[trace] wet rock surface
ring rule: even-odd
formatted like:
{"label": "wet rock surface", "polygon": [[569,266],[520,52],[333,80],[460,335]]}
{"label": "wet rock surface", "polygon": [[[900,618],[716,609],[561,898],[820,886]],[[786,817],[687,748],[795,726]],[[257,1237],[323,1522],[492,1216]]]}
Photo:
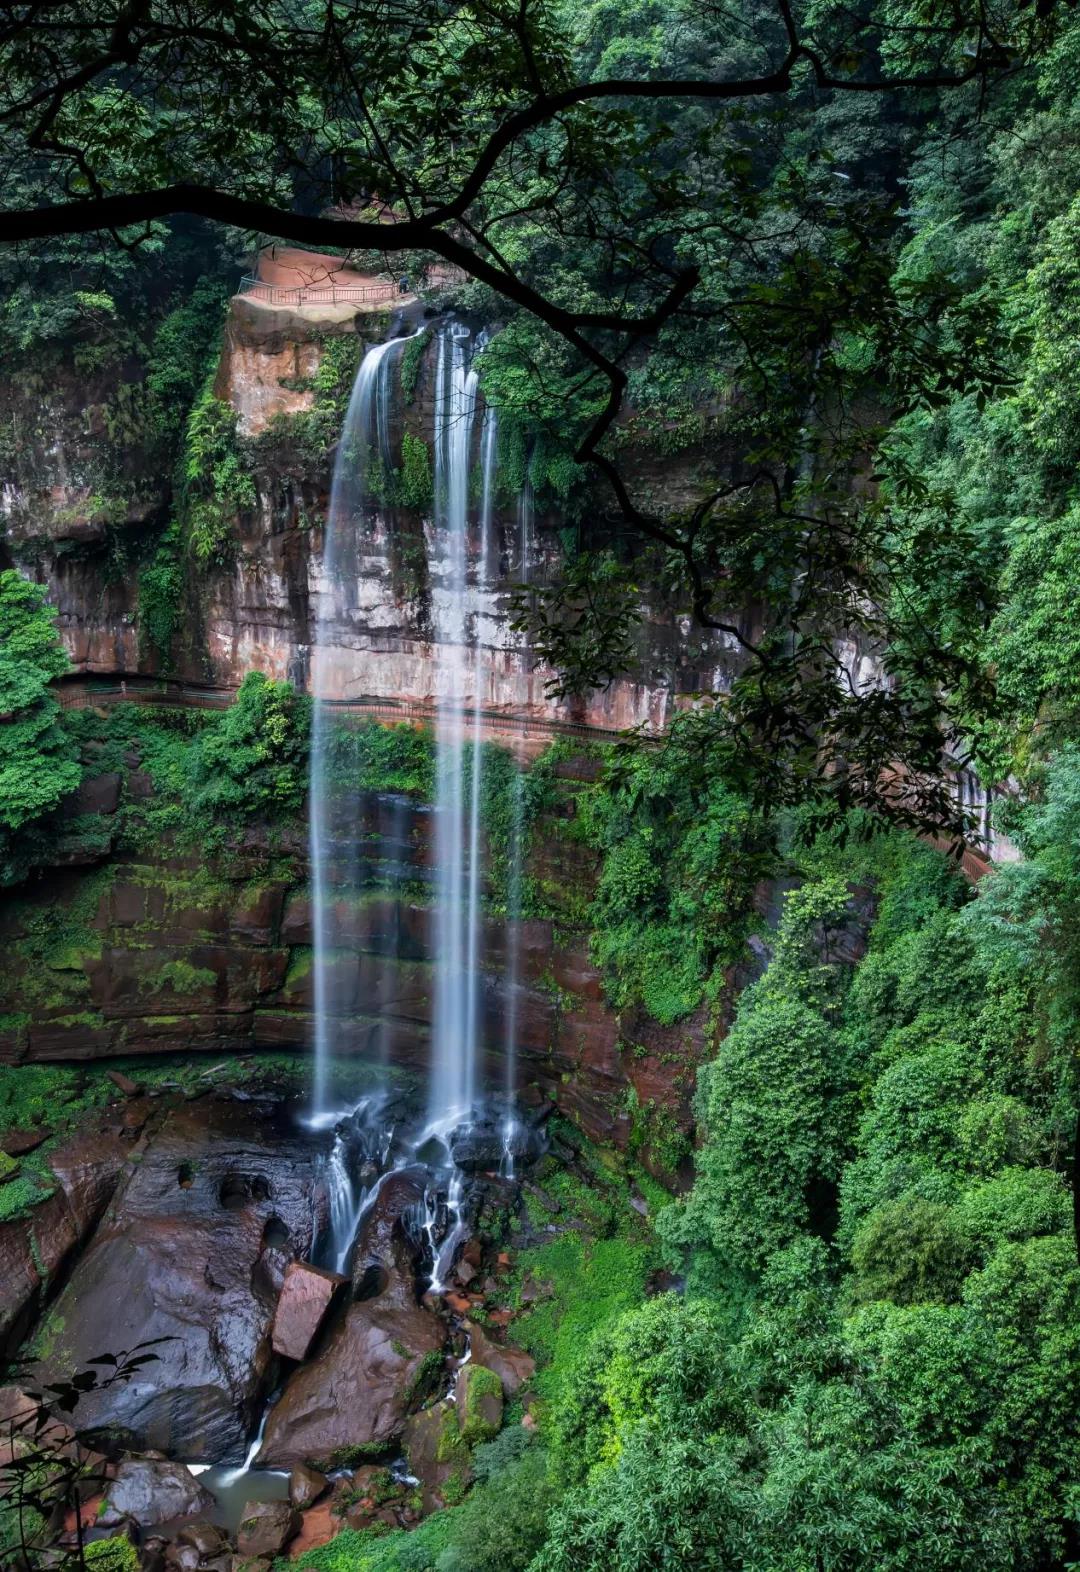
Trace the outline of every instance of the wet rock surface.
{"label": "wet rock surface", "polygon": [[289,1502],[256,1502],[245,1506],[237,1537],[237,1549],[239,1556],[277,1556],[295,1535],[300,1523],[298,1510]]}
{"label": "wet rock surface", "polygon": [[298,1465],[291,1471],[289,1479],[289,1501],[299,1509],[304,1510],[311,1506],[323,1496],[329,1487],[329,1482],[323,1473],[303,1465]]}
{"label": "wet rock surface", "polygon": [[144,1527],[170,1522],[178,1518],[205,1513],[213,1508],[214,1501],[186,1466],[177,1462],[133,1459],[121,1463],[109,1488],[98,1522],[101,1526],[114,1526],[128,1519]]}
{"label": "wet rock surface", "polygon": [[421,1394],[423,1368],[443,1349],[446,1333],[441,1319],[418,1303],[421,1245],[412,1222],[424,1194],[422,1170],[408,1169],[385,1174],[376,1184],[361,1223],[354,1253],[353,1299],[314,1359],[293,1373],[268,1417],[263,1444],[257,1460],[260,1466],[340,1465],[354,1449],[387,1446],[401,1434],[407,1415]]}
{"label": "wet rock surface", "polygon": [[245,1441],[260,1406],[271,1358],[270,1327],[276,1302],[264,1256],[281,1244],[268,1244],[268,1226],[274,1239],[284,1240],[286,1256],[299,1256],[306,1252],[311,1229],[315,1150],[311,1140],[291,1129],[279,1106],[210,1096],[169,1110],[119,1192],[55,1306],[39,1374],[44,1380],[60,1379],[100,1356],[149,1344],[155,1357],[128,1381],[88,1394],[79,1403],[76,1419],[83,1430],[107,1430],[114,1443],[135,1450],[157,1449],[196,1462],[242,1458]]}
{"label": "wet rock surface", "polygon": [[470,1331],[472,1356],[478,1363],[495,1372],[500,1379],[505,1397],[510,1398],[535,1374],[535,1361],[527,1352],[511,1345],[498,1343],[477,1324],[471,1324]]}
{"label": "wet rock surface", "polygon": [[132,1122],[107,1118],[74,1133],[50,1154],[49,1164],[57,1182],[54,1192],[27,1215],[0,1224],[0,1355],[11,1355],[41,1309],[69,1259],[90,1234],[112,1196],[148,1111],[144,1109]]}
{"label": "wet rock surface", "polygon": [[275,1352],[298,1363],[305,1359],[334,1297],[347,1280],[340,1275],[293,1260],[285,1267],[272,1327],[272,1347]]}

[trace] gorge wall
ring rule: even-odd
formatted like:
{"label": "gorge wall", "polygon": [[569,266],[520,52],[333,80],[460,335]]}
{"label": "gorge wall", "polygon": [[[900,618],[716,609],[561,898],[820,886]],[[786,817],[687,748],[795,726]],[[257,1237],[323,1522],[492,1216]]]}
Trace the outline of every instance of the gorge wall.
{"label": "gorge wall", "polygon": [[[430,509],[387,504],[377,510],[352,581],[333,584],[322,570],[322,547],[333,454],[326,427],[335,420],[316,384],[334,345],[378,342],[390,332],[390,313],[322,304],[283,308],[242,294],[230,301],[213,391],[235,413],[237,449],[251,480],[251,500],[233,511],[228,560],[203,566],[186,559],[183,614],[176,644],[166,655],[154,649],[139,622],[137,562],[140,531],[176,506],[169,474],[141,433],[131,442],[116,411],[139,406],[138,365],[122,361],[88,382],[68,368],[30,385],[12,384],[2,396],[1,421],[14,435],[6,457],[0,551],[47,586],[76,673],[91,675],[170,672],[188,681],[233,688],[252,669],[306,686],[313,629],[320,602],[332,602],[329,624],[342,657],[342,697],[369,695],[430,702],[438,686],[423,549]],[[523,527],[519,496],[502,488],[496,502],[501,557],[491,585],[476,590],[472,611],[483,647],[483,703],[494,709],[572,718],[611,729],[644,724],[659,730],[681,697],[724,685],[734,658],[729,636],[694,629],[659,603],[645,605],[636,666],[626,677],[578,702],[555,702],[544,693],[551,672],[537,668],[522,639],[509,628],[509,594],[523,579],[544,584],[562,557],[563,518],[553,509]],[[392,402],[390,445],[399,462],[404,438],[431,448],[435,344],[429,332]],[[638,481],[672,504],[711,461],[696,454],[641,463]]]}
{"label": "gorge wall", "polygon": [[[101,773],[84,784],[79,805],[94,824],[91,850],[74,866],[51,869],[0,903],[0,940],[6,957],[0,984],[0,1064],[82,1062],[134,1055],[307,1053],[313,1042],[312,893],[305,827],[253,831],[227,860],[163,844],[146,853],[123,850],[124,810],[144,800],[150,788],[135,746],[121,771]],[[616,1013],[605,1003],[602,978],[590,959],[585,910],[596,872],[596,855],[572,834],[575,795],[591,761],[570,757],[555,765],[552,803],[534,826],[528,870],[549,916],[515,923],[494,914],[483,922],[480,958],[485,1081],[503,1085],[508,1003],[505,987],[508,952],[516,945],[515,1041],[521,1096],[528,1104],[556,1106],[593,1138],[632,1148],[668,1181],[683,1161],[694,1074],[711,1036],[703,1013],[665,1030],[638,1009]],[[350,951],[341,961],[347,1016],[336,1028],[335,1053],[409,1071],[428,1065],[434,994],[435,929],[431,808],[399,794],[367,793],[357,834],[364,891],[334,904],[335,925]]]}
{"label": "gorge wall", "polygon": [[[323,304],[282,308],[242,294],[230,301],[211,389],[235,422],[232,450],[251,484],[228,518],[228,548],[213,561],[180,554],[180,608],[170,649],[153,646],[140,603],[140,572],[181,504],[183,479],[165,463],[166,439],[147,435],[140,362],[124,357],[87,378],[72,364],[8,386],[2,396],[6,446],[0,555],[46,586],[75,675],[84,679],[168,677],[229,690],[253,670],[308,688],[315,621],[333,646],[329,669],[342,674],[337,696],[432,703],[438,695],[440,665],[428,578],[431,506],[388,493],[365,525],[360,558],[337,580],[326,573],[322,553],[333,456],[351,374],[364,348],[392,331],[389,312]],[[96,850],[76,853],[3,906],[0,921],[9,961],[0,990],[0,1059],[12,1064],[162,1053],[309,1050],[312,1040],[310,867],[302,826],[271,850],[256,837],[222,872],[168,845],[133,858],[112,849],[124,807],[152,791],[135,748],[118,771],[94,771],[72,809],[95,824]],[[524,1095],[553,1101],[594,1137],[637,1146],[670,1179],[683,1149],[694,1069],[711,1034],[699,1019],[665,1031],[647,1017],[621,1018],[606,1006],[583,915],[595,875],[594,855],[562,830],[573,815],[574,776],[588,773],[588,760],[560,764],[561,805],[535,831],[528,873],[547,893],[548,918],[522,923],[518,1058]],[[469,628],[480,641],[481,704],[491,713],[660,731],[678,704],[727,682],[734,657],[727,637],[695,630],[658,602],[644,606],[636,666],[621,680],[578,701],[555,701],[544,692],[549,676],[510,625],[510,594],[524,580],[543,585],[559,570],[565,521],[553,506],[537,515],[505,479],[496,496],[497,565],[485,584],[470,582]],[[410,1068],[427,1062],[431,1018],[433,926],[422,893],[430,862],[430,810],[371,795],[362,832],[374,890],[337,924],[362,953],[344,1051]],[[437,343],[429,330],[399,362],[388,422],[392,462],[399,465],[406,444],[430,466]],[[499,981],[510,939],[506,920],[490,918],[482,936],[484,1034],[490,1057],[502,1052],[506,1001]],[[708,462],[698,453],[681,459],[632,455],[638,485],[674,504]],[[379,866],[399,854],[408,866],[409,897],[388,890]],[[69,941],[45,952],[36,938],[52,915]],[[480,545],[469,539],[473,571]]]}

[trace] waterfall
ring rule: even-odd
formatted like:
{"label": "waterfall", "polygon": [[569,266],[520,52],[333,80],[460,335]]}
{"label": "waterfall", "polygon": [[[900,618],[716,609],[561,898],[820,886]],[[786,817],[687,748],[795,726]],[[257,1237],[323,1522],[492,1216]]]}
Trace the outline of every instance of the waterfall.
{"label": "waterfall", "polygon": [[530,583],[533,548],[534,522],[534,503],[532,486],[527,470],[518,501],[518,528],[519,582],[524,585]]}
{"label": "waterfall", "polygon": [[[480,1018],[480,966],[482,849],[481,844],[481,797],[483,781],[482,705],[483,697],[483,646],[478,608],[473,623],[473,713],[468,866],[468,1005],[465,1040],[478,1044],[482,1034]],[[484,414],[481,443],[480,549],[477,574],[477,588],[482,592],[487,586],[490,568],[490,538],[492,522],[497,436],[497,418],[494,409],[489,407]]]}
{"label": "waterfall", "polygon": [[523,905],[524,799],[524,775],[518,768],[513,779],[508,883],[507,890],[508,960],[506,979],[506,1009],[504,1031],[504,1044],[506,1111],[503,1132],[503,1173],[512,1179],[514,1172],[514,1140],[517,1129],[515,1103],[517,1087],[516,1061],[518,1018],[518,998],[520,983],[520,927]]}
{"label": "waterfall", "polygon": [[[329,1106],[329,1074],[335,1025],[348,1011],[355,980],[335,963],[349,924],[329,905],[335,883],[343,896],[355,892],[359,881],[359,838],[356,832],[356,804],[348,792],[335,791],[332,767],[332,721],[327,712],[326,699],[343,697],[336,684],[328,625],[334,612],[330,594],[320,595],[312,657],[312,693],[315,700],[312,727],[309,832],[311,861],[314,956],[315,1049],[311,1116],[316,1123],[332,1125],[339,1115]],[[358,553],[357,533],[370,496],[369,473],[372,451],[378,453],[384,465],[388,454],[391,375],[395,354],[406,340],[399,338],[368,348],[358,369],[336,454],[326,526],[323,565],[327,582],[347,578]]]}
{"label": "waterfall", "polygon": [[468,1118],[476,1093],[477,972],[469,965],[479,946],[479,879],[469,876],[464,783],[465,729],[468,679],[467,552],[469,470],[472,432],[477,400],[477,374],[470,368],[469,330],[455,323],[439,334],[435,410],[435,534],[432,554],[436,580],[437,689],[435,843],[437,895],[435,919],[436,976],[429,1100],[430,1125],[446,1130]]}
{"label": "waterfall", "polygon": [[[428,1239],[434,1290],[443,1289],[468,1222],[465,1175],[457,1160],[458,1140],[478,1134],[472,1113],[484,1090],[478,1069],[484,1036],[481,986],[483,866],[482,836],[484,652],[480,608],[498,559],[493,520],[498,426],[495,409],[485,408],[477,436],[479,401],[471,333],[453,322],[438,331],[434,394],[434,511],[428,552],[435,668],[436,750],[433,822],[434,908],[432,914],[433,1004],[426,1127],[399,1137],[393,1168],[420,1163],[428,1170],[420,1224]],[[355,1010],[356,966],[349,963],[353,918],[349,902],[360,883],[359,802],[337,777],[328,700],[346,697],[361,674],[341,667],[324,622],[331,612],[323,596],[313,655],[314,715],[311,792],[315,1009],[315,1074],[311,1124],[336,1132],[324,1168],[331,1215],[318,1255],[337,1270],[346,1271],[361,1220],[379,1192],[390,1150],[369,1150],[386,1098],[357,1104],[352,1117],[331,1106],[329,1074],[334,1037]],[[326,535],[325,573],[350,595],[350,569],[360,550],[358,530],[377,483],[371,468],[392,473],[391,407],[394,340],[368,351],[358,373],[337,452]],[[511,929],[507,969],[505,1169],[512,1174],[521,887],[523,781],[518,774],[513,784],[508,913]],[[403,878],[408,802],[387,798],[378,822],[378,835],[393,842],[391,889]],[[470,472],[476,446],[481,461],[475,589],[469,575]],[[522,577],[527,578],[532,548],[532,496],[526,487],[518,511]],[[382,1020],[377,1039],[383,1061],[389,1060],[391,1028]]]}

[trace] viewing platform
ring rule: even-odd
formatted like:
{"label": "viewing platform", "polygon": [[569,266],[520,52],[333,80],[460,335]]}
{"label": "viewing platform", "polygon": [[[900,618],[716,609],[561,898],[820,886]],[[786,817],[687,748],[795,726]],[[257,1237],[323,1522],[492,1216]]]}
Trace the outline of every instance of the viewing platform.
{"label": "viewing platform", "polygon": [[393,278],[386,273],[371,274],[360,271],[343,258],[277,245],[265,248],[260,254],[255,272],[242,276],[237,294],[271,307],[320,312],[342,308],[353,312],[378,310],[413,303],[418,299],[407,273]]}

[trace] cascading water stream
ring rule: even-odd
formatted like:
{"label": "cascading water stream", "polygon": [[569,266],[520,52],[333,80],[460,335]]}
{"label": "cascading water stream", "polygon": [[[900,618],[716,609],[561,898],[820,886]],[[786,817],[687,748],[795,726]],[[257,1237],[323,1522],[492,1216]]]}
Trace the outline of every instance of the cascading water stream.
{"label": "cascading water stream", "polygon": [[489,405],[484,414],[481,442],[481,472],[480,547],[476,579],[478,593],[472,631],[473,643],[473,673],[472,694],[473,712],[470,802],[468,889],[468,969],[470,981],[467,1026],[468,1040],[479,1042],[480,962],[482,850],[481,845],[481,799],[483,783],[483,645],[480,620],[480,602],[488,584],[497,446],[497,414]]}
{"label": "cascading water stream", "polygon": [[464,751],[467,692],[467,556],[468,490],[471,438],[476,408],[477,374],[469,367],[468,329],[456,324],[439,334],[435,418],[435,508],[436,632],[438,642],[435,836],[437,903],[435,919],[437,967],[428,1114],[433,1128],[449,1129],[468,1118],[475,1096],[476,1042],[468,1024],[476,1019],[476,978],[467,965],[475,944],[473,929],[480,915],[467,899]]}
{"label": "cascading water stream", "polygon": [[520,925],[523,907],[524,777],[520,770],[513,775],[512,794],[509,870],[507,893],[508,961],[506,980],[506,1008],[504,1032],[506,1115],[503,1130],[503,1152],[502,1171],[507,1178],[514,1177],[514,1143],[517,1127],[515,1112],[516,1087],[516,1056],[518,1021],[518,1002],[520,983]]}
{"label": "cascading water stream", "polygon": [[[313,709],[309,822],[313,904],[315,1043],[311,1115],[313,1124],[332,1127],[342,1112],[329,1106],[329,1073],[336,1023],[342,1017],[351,980],[340,975],[333,962],[344,935],[330,903],[335,875],[345,894],[357,890],[359,856],[352,802],[341,800],[331,778],[331,721],[325,701],[345,696],[340,688],[356,675],[335,670],[335,647],[328,633],[334,610],[331,593],[319,596],[312,668]],[[370,496],[370,459],[374,448],[384,465],[389,449],[389,416],[392,366],[406,339],[396,338],[367,349],[357,373],[337,450],[325,534],[323,568],[326,582],[349,582],[349,570],[357,555],[358,531]]]}
{"label": "cascading water stream", "polygon": [[534,502],[532,484],[526,473],[518,501],[518,530],[519,582],[524,585],[530,583],[533,549],[534,523]]}
{"label": "cascading water stream", "polygon": [[[429,553],[436,674],[436,785],[433,824],[435,895],[433,922],[434,990],[426,1126],[414,1139],[404,1141],[394,1168],[422,1162],[429,1172],[419,1225],[428,1238],[435,1291],[445,1286],[458,1244],[466,1231],[465,1177],[455,1158],[456,1141],[474,1129],[484,1025],[481,1011],[483,858],[482,836],[484,655],[480,611],[495,559],[493,522],[498,420],[492,407],[484,412],[478,443],[481,471],[475,592],[469,586],[469,489],[479,402],[471,333],[453,322],[438,331],[434,395],[434,516]],[[357,1232],[382,1183],[372,1175],[386,1162],[358,1164],[358,1151],[367,1147],[373,1107],[333,1107],[328,1075],[337,1033],[347,1030],[356,972],[350,965],[350,901],[359,886],[359,803],[335,777],[327,699],[347,697],[359,681],[323,623],[335,610],[322,596],[313,658],[314,723],[312,757],[311,830],[315,956],[315,1069],[311,1125],[336,1131],[324,1168],[330,1221],[317,1247],[324,1265],[346,1272]],[[350,568],[361,550],[359,532],[376,486],[373,464],[385,475],[392,471],[391,394],[396,339],[369,350],[359,368],[338,450],[326,534],[325,575],[351,595]],[[509,901],[511,932],[505,1045],[507,1056],[504,1170],[512,1173],[518,978],[518,924],[521,902],[521,779],[515,779]],[[532,498],[526,489],[518,513],[522,577],[527,576],[531,552]],[[404,837],[402,805],[382,805],[391,814],[392,882],[399,879]],[[377,1036],[382,1056],[388,1058],[389,1035],[384,1021]]]}

